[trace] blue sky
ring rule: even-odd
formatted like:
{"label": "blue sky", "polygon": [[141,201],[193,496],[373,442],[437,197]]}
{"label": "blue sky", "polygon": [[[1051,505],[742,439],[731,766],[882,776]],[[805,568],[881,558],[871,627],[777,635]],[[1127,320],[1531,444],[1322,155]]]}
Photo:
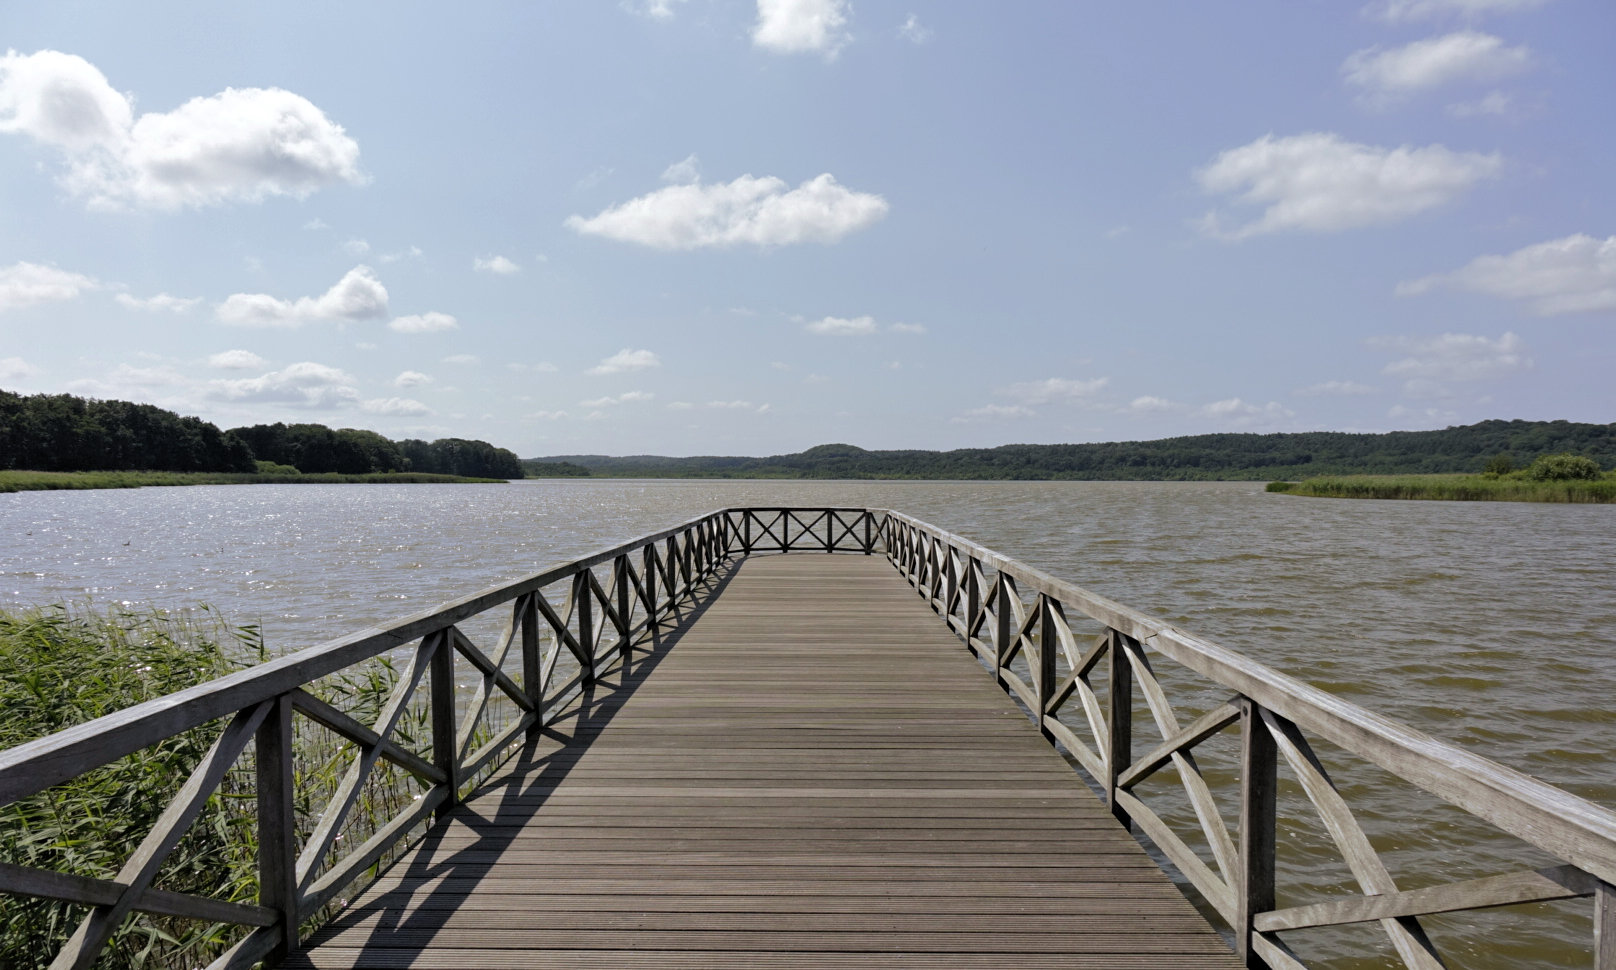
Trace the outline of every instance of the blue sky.
{"label": "blue sky", "polygon": [[1616,6],[1602,0],[1403,0],[1154,4],[878,2],[870,0],[649,0],[531,3],[287,3],[274,4],[54,2],[0,8],[0,388],[144,400],[222,424],[309,420],[403,437],[475,436],[529,454],[775,454],[834,440],[881,448],[1137,439],[1220,431],[1424,429],[1496,417],[1610,422],[1616,315]]}

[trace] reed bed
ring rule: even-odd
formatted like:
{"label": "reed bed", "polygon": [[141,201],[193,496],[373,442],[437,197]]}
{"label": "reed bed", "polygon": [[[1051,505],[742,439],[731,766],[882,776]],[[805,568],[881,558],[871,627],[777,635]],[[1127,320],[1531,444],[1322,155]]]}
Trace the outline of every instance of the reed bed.
{"label": "reed bed", "polygon": [[[53,607],[0,614],[0,750],[216,677],[266,657],[256,626],[231,626],[208,608],[183,613]],[[94,877],[112,878],[218,734],[222,721],[179,735],[0,810],[0,861]],[[255,901],[258,889],[253,753],[249,747],[183,839],[154,884],[161,888],[232,901]],[[206,964],[241,936],[241,928],[140,914],[126,921],[96,966],[113,970],[184,970]],[[0,967],[31,967],[48,960],[85,915],[85,909],[56,902],[0,895]],[[339,781],[352,749],[345,740],[300,720],[295,801],[300,840],[306,837]],[[364,722],[373,721],[397,680],[386,657],[315,685],[314,693]],[[384,775],[367,789],[343,839],[361,842],[418,793],[408,777]],[[426,711],[410,710],[396,739],[413,749],[425,735]]]}
{"label": "reed bed", "polygon": [[433,484],[504,483],[505,479],[475,478],[412,472],[357,474],[324,473],[303,474],[296,471],[265,473],[235,473],[128,471],[54,472],[12,470],[0,470],[0,493],[36,490],[65,490],[131,488],[161,486],[274,484]]}
{"label": "reed bed", "polygon": [[1337,498],[1574,503],[1616,503],[1616,473],[1606,473],[1601,478],[1589,480],[1535,481],[1520,475],[1470,475],[1340,476],[1310,478],[1300,482],[1271,482],[1267,491],[1303,496]]}

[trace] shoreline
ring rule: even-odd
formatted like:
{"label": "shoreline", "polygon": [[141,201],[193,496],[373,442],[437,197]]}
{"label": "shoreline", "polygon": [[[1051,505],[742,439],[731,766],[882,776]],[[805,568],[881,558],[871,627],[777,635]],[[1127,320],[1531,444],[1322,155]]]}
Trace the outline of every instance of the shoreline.
{"label": "shoreline", "polygon": [[12,470],[0,472],[0,493],[51,490],[85,490],[131,488],[159,486],[289,484],[503,484],[508,480],[408,472],[352,474],[330,473],[278,474],[204,472],[124,471],[57,472]]}

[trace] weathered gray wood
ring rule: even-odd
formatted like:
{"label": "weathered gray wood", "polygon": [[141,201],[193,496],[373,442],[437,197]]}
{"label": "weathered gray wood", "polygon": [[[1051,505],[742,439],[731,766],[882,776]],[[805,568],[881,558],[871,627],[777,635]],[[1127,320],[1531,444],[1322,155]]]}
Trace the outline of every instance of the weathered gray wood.
{"label": "weathered gray wood", "polygon": [[418,755],[396,744],[305,690],[299,689],[287,693],[293,708],[317,723],[362,746],[375,747],[379,756],[431,783],[437,783],[447,780],[436,767]]}
{"label": "weathered gray wood", "polygon": [[1127,828],[1131,823],[1129,816],[1119,799],[1121,774],[1132,762],[1132,707],[1133,703],[1132,666],[1127,656],[1129,649],[1127,635],[1113,628],[1108,631],[1110,643],[1108,655],[1108,688],[1107,709],[1108,715],[1105,783],[1108,803],[1114,816]]}
{"label": "weathered gray wood", "polygon": [[1328,926],[1498,907],[1584,897],[1597,894],[1598,880],[1574,867],[1562,866],[1540,870],[1499,875],[1413,890],[1292,907],[1258,915],[1255,919],[1256,928],[1264,933],[1320,926]]}
{"label": "weathered gray wood", "polygon": [[447,631],[434,641],[429,658],[429,715],[434,765],[447,776],[446,782],[438,787],[446,796],[438,809],[440,813],[459,802],[461,785],[464,779],[460,757],[460,746],[457,742],[456,694],[453,663],[454,653],[450,648],[450,635]]}
{"label": "weathered gray wood", "polygon": [[1232,707],[1241,724],[1241,798],[1238,837],[1240,866],[1234,889],[1235,917],[1231,922],[1235,937],[1237,955],[1253,970],[1266,970],[1266,964],[1252,946],[1256,920],[1273,909],[1276,903],[1276,836],[1277,830],[1278,752],[1274,741],[1255,702],[1242,698]]}
{"label": "weathered gray wood", "polygon": [[[0,891],[8,894],[58,900],[89,906],[113,906],[126,894],[128,887],[114,881],[21,866],[0,861]],[[176,892],[147,888],[135,895],[130,904],[130,910],[160,915],[255,926],[275,926],[279,915],[272,909],[254,905],[228,902]]]}
{"label": "weathered gray wood", "polygon": [[[255,776],[258,852],[259,905],[275,915],[278,937],[268,955],[278,960],[298,947],[301,918],[298,902],[296,827],[294,801],[294,772],[293,695],[283,695],[273,700],[255,740]],[[344,715],[340,716],[354,728],[363,728]],[[313,696],[299,690],[307,700],[314,701]]]}

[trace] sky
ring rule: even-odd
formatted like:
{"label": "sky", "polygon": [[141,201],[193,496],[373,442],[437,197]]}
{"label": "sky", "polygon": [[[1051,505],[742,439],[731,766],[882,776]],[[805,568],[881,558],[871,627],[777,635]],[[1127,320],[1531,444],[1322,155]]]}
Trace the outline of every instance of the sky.
{"label": "sky", "polygon": [[61,0],[0,5],[0,388],[148,402],[228,426],[281,421],[374,429],[394,438],[480,437],[521,454],[781,454],[832,441],[888,449],[1128,440],[1217,432],[1419,430],[1497,418],[1615,421],[1616,304],[1616,5],[1606,0],[1251,0],[1239,4],[822,0],[554,0],[550,2],[130,3]]}

